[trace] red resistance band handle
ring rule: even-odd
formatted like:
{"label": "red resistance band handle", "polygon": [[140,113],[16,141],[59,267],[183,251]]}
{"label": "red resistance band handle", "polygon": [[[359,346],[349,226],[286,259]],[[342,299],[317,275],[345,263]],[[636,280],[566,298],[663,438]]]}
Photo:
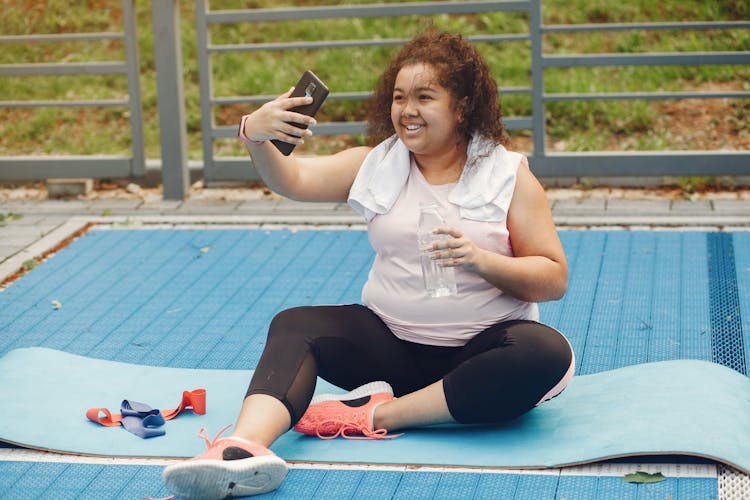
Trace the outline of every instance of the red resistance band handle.
{"label": "red resistance band handle", "polygon": [[[169,420],[175,417],[184,410],[191,407],[195,414],[202,415],[206,413],[206,389],[199,388],[191,391],[183,391],[182,399],[178,407],[170,410],[161,410],[160,412],[165,420]],[[92,408],[86,411],[87,419],[105,426],[119,426],[123,416],[122,414],[113,414],[106,408]]]}
{"label": "red resistance band handle", "polygon": [[194,413],[197,414],[202,415],[206,413],[206,390],[201,388],[190,391],[183,391],[182,400],[177,408],[169,410],[162,410],[161,413],[165,420],[169,420],[175,417],[184,410],[188,408],[192,408]]}

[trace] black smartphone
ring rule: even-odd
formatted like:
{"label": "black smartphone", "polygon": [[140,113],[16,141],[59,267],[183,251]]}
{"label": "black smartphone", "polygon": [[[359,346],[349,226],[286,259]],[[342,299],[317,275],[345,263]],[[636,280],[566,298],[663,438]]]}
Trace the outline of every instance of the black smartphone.
{"label": "black smartphone", "polygon": [[[311,70],[305,71],[295,87],[290,97],[312,96],[313,102],[307,105],[291,108],[292,111],[310,116],[314,116],[328,95],[330,90]],[[296,145],[275,139],[271,141],[283,155],[288,156]],[[295,123],[289,123],[296,127],[306,129],[307,125]]]}

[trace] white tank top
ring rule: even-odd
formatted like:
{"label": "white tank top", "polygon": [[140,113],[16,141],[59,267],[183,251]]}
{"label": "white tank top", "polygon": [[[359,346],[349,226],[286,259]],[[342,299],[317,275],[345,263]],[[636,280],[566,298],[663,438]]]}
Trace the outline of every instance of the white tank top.
{"label": "white tank top", "polygon": [[420,203],[437,202],[448,224],[461,230],[479,247],[509,256],[513,255],[506,222],[483,222],[461,218],[458,206],[446,201],[455,184],[430,185],[412,160],[409,177],[393,207],[387,213],[374,216],[368,224],[368,238],[377,255],[362,291],[362,302],[377,314],[398,338],[412,342],[441,346],[460,346],[488,327],[500,321],[515,319],[539,320],[537,304],[522,301],[504,293],[476,274],[455,267],[458,294],[454,297],[430,298],[426,292],[422,278],[417,239],[417,226]]}

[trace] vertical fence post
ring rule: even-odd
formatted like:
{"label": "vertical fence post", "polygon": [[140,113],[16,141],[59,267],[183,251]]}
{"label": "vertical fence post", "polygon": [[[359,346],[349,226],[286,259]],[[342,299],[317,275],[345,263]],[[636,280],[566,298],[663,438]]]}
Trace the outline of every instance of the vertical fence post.
{"label": "vertical fence post", "polygon": [[142,104],[140,85],[140,72],[137,42],[135,11],[135,0],[122,0],[123,23],[125,36],[126,59],[129,96],[128,104],[130,116],[132,152],[131,175],[136,176],[143,176],[145,172],[145,155]]}
{"label": "vertical fence post", "polygon": [[213,127],[214,123],[213,116],[212,97],[213,93],[212,86],[212,72],[211,59],[208,48],[210,42],[207,21],[208,7],[207,0],[195,0],[195,15],[200,95],[201,121],[203,160],[203,176],[206,181],[214,180],[215,166],[213,150]]}
{"label": "vertical fence post", "polygon": [[545,116],[543,96],[544,92],[543,65],[542,11],[541,0],[531,0],[530,21],[531,55],[532,90],[532,125],[533,147],[533,158],[538,161],[543,159],[545,155]]}
{"label": "vertical fence post", "polygon": [[158,109],[162,166],[161,169],[164,199],[184,199],[189,187],[189,169],[187,159],[187,147],[183,84],[182,78],[183,72],[180,30],[179,0],[151,0],[154,38],[154,48],[156,67]]}

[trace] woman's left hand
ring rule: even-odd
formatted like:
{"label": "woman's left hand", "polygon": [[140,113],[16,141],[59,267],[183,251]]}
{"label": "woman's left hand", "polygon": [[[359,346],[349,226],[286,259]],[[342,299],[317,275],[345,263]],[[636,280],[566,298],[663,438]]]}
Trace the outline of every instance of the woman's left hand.
{"label": "woman's left hand", "polygon": [[438,261],[439,265],[447,267],[462,267],[469,271],[476,272],[479,260],[483,251],[473,243],[471,239],[466,236],[459,230],[453,227],[446,226],[435,229],[435,234],[444,234],[451,237],[444,240],[433,243],[431,257]]}

